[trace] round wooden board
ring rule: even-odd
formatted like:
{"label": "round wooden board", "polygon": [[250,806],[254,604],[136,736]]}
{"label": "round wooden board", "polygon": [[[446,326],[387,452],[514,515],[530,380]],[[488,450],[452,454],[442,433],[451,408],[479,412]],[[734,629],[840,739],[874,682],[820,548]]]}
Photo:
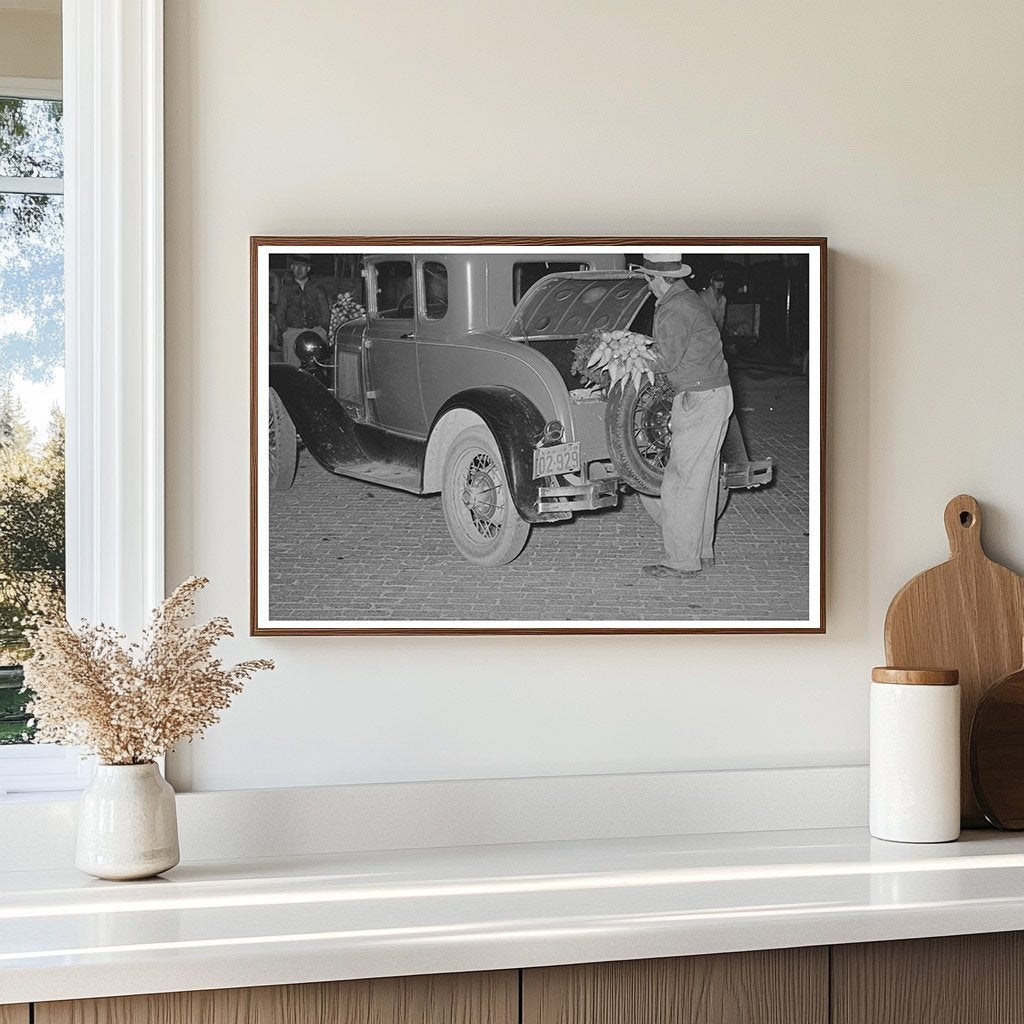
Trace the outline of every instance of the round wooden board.
{"label": "round wooden board", "polygon": [[1024,667],[1006,676],[991,687],[979,703],[971,730],[970,747],[970,774],[974,795],[987,820],[999,828],[1018,830],[1024,829]]}

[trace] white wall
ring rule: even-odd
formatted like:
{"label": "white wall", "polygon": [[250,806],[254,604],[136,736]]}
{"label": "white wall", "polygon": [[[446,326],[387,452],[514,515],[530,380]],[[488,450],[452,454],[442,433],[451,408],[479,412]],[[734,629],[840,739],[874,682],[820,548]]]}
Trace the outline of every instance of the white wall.
{"label": "white wall", "polygon": [[168,583],[196,571],[214,580],[204,610],[226,612],[243,632],[247,621],[248,235],[279,233],[707,234],[828,235],[831,241],[827,636],[816,637],[237,639],[231,656],[274,656],[278,670],[254,683],[190,757],[195,789],[469,777],[855,763],[865,761],[868,669],[882,659],[881,628],[889,596],[910,574],[946,557],[942,511],[947,498],[966,490],[984,502],[987,545],[992,556],[1024,569],[1022,271],[1024,267],[1024,134],[1022,130],[1024,11],[1020,4],[805,2],[688,4],[407,2],[167,0],[168,205]]}

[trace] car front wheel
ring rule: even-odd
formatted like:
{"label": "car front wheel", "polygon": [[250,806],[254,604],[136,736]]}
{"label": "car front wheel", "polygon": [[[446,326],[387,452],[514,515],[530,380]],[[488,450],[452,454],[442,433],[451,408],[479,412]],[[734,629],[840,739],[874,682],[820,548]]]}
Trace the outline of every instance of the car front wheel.
{"label": "car front wheel", "polygon": [[530,526],[519,514],[514,504],[502,462],[492,435],[484,426],[473,426],[456,436],[445,460],[442,485],[442,505],[448,530],[456,547],[466,559],[480,566],[496,566],[511,563],[522,551],[528,538]]}

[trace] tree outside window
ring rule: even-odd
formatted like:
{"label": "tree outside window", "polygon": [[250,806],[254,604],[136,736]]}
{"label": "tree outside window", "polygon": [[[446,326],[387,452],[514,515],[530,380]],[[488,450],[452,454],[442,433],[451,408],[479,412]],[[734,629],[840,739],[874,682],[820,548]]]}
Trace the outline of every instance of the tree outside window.
{"label": "tree outside window", "polygon": [[0,744],[20,743],[32,739],[18,665],[31,651],[30,615],[43,608],[63,605],[65,578],[63,371],[64,347],[63,302],[63,260],[64,240],[62,103],[52,100],[0,97]]}

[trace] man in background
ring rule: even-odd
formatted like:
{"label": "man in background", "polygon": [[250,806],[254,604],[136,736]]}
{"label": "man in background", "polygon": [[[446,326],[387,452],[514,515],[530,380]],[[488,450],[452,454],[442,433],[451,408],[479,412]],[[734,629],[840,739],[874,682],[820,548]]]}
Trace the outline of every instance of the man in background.
{"label": "man in background", "polygon": [[291,350],[298,331],[313,330],[326,340],[330,317],[330,303],[323,285],[311,275],[311,257],[303,254],[294,254],[289,257],[289,273],[284,276],[281,282],[274,314],[285,359],[297,364],[297,358]]}
{"label": "man in background", "polygon": [[685,282],[692,269],[682,262],[682,253],[644,254],[643,272],[656,299],[653,327],[656,372],[665,373],[674,391],[671,419],[672,439],[659,499],[643,497],[645,507],[662,529],[664,552],[660,563],[643,567],[644,575],[662,580],[681,579],[714,565],[714,536],[717,513],[721,452],[733,406],[733,396],[719,330],[705,302]]}
{"label": "man in background", "polygon": [[723,331],[726,308],[726,299],[724,295],[724,272],[718,271],[711,275],[708,286],[701,291],[700,297],[707,307],[719,331]]}

